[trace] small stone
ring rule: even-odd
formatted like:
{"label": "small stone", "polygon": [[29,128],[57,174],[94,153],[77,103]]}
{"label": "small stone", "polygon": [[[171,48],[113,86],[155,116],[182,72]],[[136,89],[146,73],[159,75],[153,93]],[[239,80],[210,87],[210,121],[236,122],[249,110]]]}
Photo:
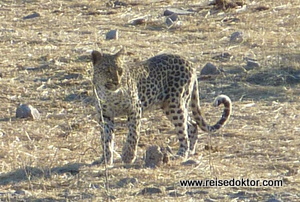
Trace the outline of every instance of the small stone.
{"label": "small stone", "polygon": [[125,187],[130,184],[137,184],[138,182],[137,178],[125,178],[121,179],[121,180],[117,182],[117,185],[120,187]]}
{"label": "small stone", "polygon": [[147,187],[145,188],[139,193],[143,195],[148,194],[155,194],[162,193],[162,190],[159,188],[149,187]]}
{"label": "small stone", "polygon": [[169,16],[173,14],[182,15],[189,15],[194,14],[194,12],[180,9],[174,8],[168,8],[168,9],[164,11],[164,16]]}
{"label": "small stone", "polygon": [[241,32],[234,32],[230,37],[230,42],[233,43],[239,43],[243,42],[243,33]]}
{"label": "small stone", "polygon": [[23,190],[17,190],[16,189],[15,194],[20,195],[25,195],[27,193]]}
{"label": "small stone", "polygon": [[225,23],[229,23],[227,24],[232,23],[237,23],[241,21],[239,18],[235,17],[227,17],[223,19],[222,22]]}
{"label": "small stone", "polygon": [[38,110],[30,105],[24,104],[20,104],[17,109],[16,112],[16,118],[32,118],[34,120],[40,120],[41,118],[40,119],[40,114]]}
{"label": "small stone", "polygon": [[35,12],[32,14],[28,15],[22,18],[25,20],[28,19],[37,18],[35,17],[40,17],[40,14],[36,12]]}
{"label": "small stone", "polygon": [[168,27],[172,26],[174,23],[174,22],[179,20],[178,14],[175,13],[171,15],[166,18],[166,23]]}
{"label": "small stone", "polygon": [[151,146],[147,149],[146,153],[145,162],[145,166],[148,167],[152,168],[159,167],[163,162],[164,155],[163,154],[160,148],[161,147],[154,145],[156,146]]}
{"label": "small stone", "polygon": [[166,187],[165,190],[168,191],[173,191],[177,188],[174,186],[168,186],[170,187]]}
{"label": "small stone", "polygon": [[280,202],[282,201],[274,198],[271,199],[269,199],[265,202]]}
{"label": "small stone", "polygon": [[188,160],[186,161],[181,163],[181,164],[186,166],[189,165],[194,165],[198,164],[198,162],[194,160]]}
{"label": "small stone", "polygon": [[248,59],[250,58],[246,59],[247,63],[247,65],[245,67],[246,70],[252,70],[252,69],[260,67],[260,65],[256,60],[252,59]]}
{"label": "small stone", "polygon": [[143,18],[137,18],[139,19],[135,19],[130,22],[131,25],[141,25],[145,24],[146,20]]}
{"label": "small stone", "polygon": [[213,64],[211,63],[207,63],[202,69],[200,73],[200,75],[213,75],[220,74],[220,70]]}
{"label": "small stone", "polygon": [[178,14],[175,13],[171,15],[167,18],[169,19],[173,22],[177,21],[179,19]]}
{"label": "small stone", "polygon": [[118,30],[109,30],[111,31],[107,32],[106,36],[106,40],[118,39]]}
{"label": "small stone", "polygon": [[128,4],[124,2],[120,1],[116,0],[118,1],[108,1],[110,2],[106,3],[106,6],[116,8],[127,6],[128,6]]}
{"label": "small stone", "polygon": [[226,62],[231,60],[232,56],[232,55],[226,52],[224,53],[222,53],[218,55],[212,57],[212,59],[217,60],[222,62]]}
{"label": "small stone", "polygon": [[252,10],[259,11],[264,11],[270,9],[269,7],[265,6],[259,6],[255,8]]}
{"label": "small stone", "polygon": [[177,191],[173,191],[169,193],[169,196],[174,197],[178,197],[185,196],[185,194],[184,193],[180,193]]}

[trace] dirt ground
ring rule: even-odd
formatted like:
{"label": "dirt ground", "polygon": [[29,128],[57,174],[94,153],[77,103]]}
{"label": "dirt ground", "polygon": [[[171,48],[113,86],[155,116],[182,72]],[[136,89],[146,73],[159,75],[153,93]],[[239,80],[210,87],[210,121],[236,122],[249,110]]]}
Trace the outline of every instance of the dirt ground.
{"label": "dirt ground", "polygon": [[[133,1],[107,1],[85,0],[81,1],[61,0],[8,0],[0,2],[0,90],[0,184],[0,201],[150,201],[154,200],[165,201],[300,201],[299,151],[300,145],[300,106],[299,102],[300,88],[300,37],[299,14],[300,4],[299,0],[263,1],[244,0],[230,6],[209,5],[208,0],[163,1],[159,0]],[[176,152],[178,144],[174,129],[160,111],[148,112],[143,116],[141,140],[139,144],[137,161],[132,166],[124,166],[119,157],[126,134],[126,120],[123,116],[117,120],[115,165],[108,167],[102,165],[90,166],[101,157],[100,129],[96,121],[91,86],[91,70],[90,54],[93,49],[105,52],[115,52],[122,47],[126,48],[128,62],[143,60],[160,53],[174,53],[182,55],[194,62],[199,71],[199,84],[201,91],[201,107],[210,123],[216,122],[222,110],[211,106],[213,99],[220,94],[227,94],[233,100],[233,115],[226,126],[214,134],[200,133],[196,155],[190,157],[197,164],[183,165],[178,159],[155,169],[144,168],[143,156],[150,145],[170,146]],[[283,186],[205,187],[180,187],[180,180],[234,179],[283,180]],[[21,103],[33,105],[40,112],[42,120],[16,119],[16,108]],[[166,25],[164,11],[169,8],[189,10],[191,14],[182,16],[171,26]],[[200,76],[200,70],[208,61],[221,69],[221,74],[214,76]],[[107,31],[118,29],[119,36],[118,40],[105,40]],[[233,32],[242,32],[241,40],[229,41]],[[256,60],[260,65],[251,67],[246,63],[247,57]],[[136,25],[134,19],[144,18]]]}

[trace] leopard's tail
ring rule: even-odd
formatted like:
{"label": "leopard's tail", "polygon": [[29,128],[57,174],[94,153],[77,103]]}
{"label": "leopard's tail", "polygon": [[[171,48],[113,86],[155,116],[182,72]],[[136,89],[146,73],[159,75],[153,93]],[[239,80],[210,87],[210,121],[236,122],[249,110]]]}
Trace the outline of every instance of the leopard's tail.
{"label": "leopard's tail", "polygon": [[203,131],[208,132],[213,132],[221,128],[228,121],[232,111],[232,103],[229,97],[225,95],[219,95],[214,101],[213,105],[216,107],[222,104],[224,105],[224,107],[223,112],[221,117],[217,122],[217,123],[211,126],[205,121],[201,113],[200,106],[199,91],[198,86],[198,82],[195,82],[194,87],[192,93],[191,103],[192,113],[193,117],[197,124]]}

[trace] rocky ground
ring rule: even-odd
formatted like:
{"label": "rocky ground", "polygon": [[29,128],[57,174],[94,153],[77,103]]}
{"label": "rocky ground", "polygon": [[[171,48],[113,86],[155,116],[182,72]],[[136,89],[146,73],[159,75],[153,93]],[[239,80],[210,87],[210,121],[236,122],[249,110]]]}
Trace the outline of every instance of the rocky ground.
{"label": "rocky ground", "polygon": [[[100,201],[104,200],[131,201],[163,200],[168,201],[198,200],[215,201],[299,201],[299,165],[300,127],[299,122],[300,108],[299,101],[300,87],[300,29],[298,25],[300,4],[298,0],[270,1],[253,0],[241,1],[162,1],[158,0],[134,1],[96,1],[90,0],[76,1],[60,0],[56,1],[40,0],[0,1],[0,51],[2,58],[0,62],[0,87],[1,91],[0,130],[0,201]],[[174,129],[160,111],[153,111],[145,114],[142,121],[142,132],[138,150],[138,160],[132,165],[126,166],[120,162],[119,154],[127,133],[125,117],[118,118],[116,129],[116,150],[114,166],[92,165],[102,154],[99,137],[99,127],[95,120],[91,82],[90,52],[96,49],[105,52],[114,52],[125,47],[127,54],[125,58],[129,67],[137,60],[143,60],[160,53],[175,53],[184,56],[196,64],[201,92],[201,105],[207,120],[212,123],[218,119],[221,109],[212,108],[211,103],[218,94],[227,94],[233,100],[233,115],[227,125],[215,134],[200,133],[197,153],[186,162],[168,160],[156,168],[145,168],[143,157],[150,146],[158,145],[176,152],[178,144]],[[277,187],[180,187],[180,180],[217,179],[283,180],[283,186]]]}

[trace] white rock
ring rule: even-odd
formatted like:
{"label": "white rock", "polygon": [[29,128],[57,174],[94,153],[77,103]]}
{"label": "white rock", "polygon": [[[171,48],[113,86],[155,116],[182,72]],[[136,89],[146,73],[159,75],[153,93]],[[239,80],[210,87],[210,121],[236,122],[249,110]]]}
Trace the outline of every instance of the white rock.
{"label": "white rock", "polygon": [[118,39],[118,30],[110,30],[110,31],[106,33],[106,40]]}
{"label": "white rock", "polygon": [[39,111],[37,109],[30,105],[24,104],[20,104],[17,109],[16,112],[16,118],[30,118],[34,120],[39,120],[41,119]]}

